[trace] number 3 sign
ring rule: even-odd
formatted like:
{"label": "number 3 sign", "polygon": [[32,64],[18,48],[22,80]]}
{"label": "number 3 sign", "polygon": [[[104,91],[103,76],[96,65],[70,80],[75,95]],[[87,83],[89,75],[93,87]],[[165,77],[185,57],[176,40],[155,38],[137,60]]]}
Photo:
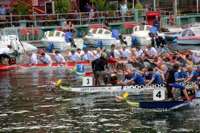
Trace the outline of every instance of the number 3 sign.
{"label": "number 3 sign", "polygon": [[93,78],[91,77],[83,77],[82,82],[82,86],[92,86],[93,84]]}
{"label": "number 3 sign", "polygon": [[158,101],[165,100],[165,90],[161,89],[154,89],[153,92],[153,99],[154,101]]}

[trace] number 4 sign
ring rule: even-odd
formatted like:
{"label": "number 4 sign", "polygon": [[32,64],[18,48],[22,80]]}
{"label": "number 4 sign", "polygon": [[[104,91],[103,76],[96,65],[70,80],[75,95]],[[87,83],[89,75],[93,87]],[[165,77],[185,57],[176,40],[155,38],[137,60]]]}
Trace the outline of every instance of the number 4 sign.
{"label": "number 4 sign", "polygon": [[93,86],[93,78],[91,77],[83,77],[82,80],[82,86]]}
{"label": "number 4 sign", "polygon": [[161,89],[154,89],[153,94],[153,100],[156,101],[160,101],[165,100],[165,90]]}

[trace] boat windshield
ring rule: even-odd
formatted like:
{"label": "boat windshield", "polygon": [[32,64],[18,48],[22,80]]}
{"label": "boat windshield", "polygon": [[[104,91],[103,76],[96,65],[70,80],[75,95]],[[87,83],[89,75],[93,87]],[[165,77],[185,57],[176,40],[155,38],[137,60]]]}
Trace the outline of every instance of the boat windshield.
{"label": "boat windshield", "polygon": [[48,37],[53,37],[54,36],[54,32],[53,31],[49,31]]}
{"label": "boat windshield", "polygon": [[55,36],[59,37],[60,36],[60,32],[56,32]]}

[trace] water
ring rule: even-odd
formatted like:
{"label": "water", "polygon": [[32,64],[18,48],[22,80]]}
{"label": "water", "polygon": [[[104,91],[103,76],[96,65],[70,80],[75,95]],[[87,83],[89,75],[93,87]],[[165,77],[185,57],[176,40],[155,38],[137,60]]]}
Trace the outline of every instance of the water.
{"label": "water", "polygon": [[0,72],[0,133],[67,133],[65,132],[77,133],[81,132],[86,133],[104,133],[108,132],[121,133],[137,132],[144,133],[167,133],[193,132],[197,133],[200,132],[200,109],[195,109],[179,111],[162,112],[138,109],[131,108],[125,104],[116,102],[114,95],[108,94],[109,95],[95,94],[90,95],[88,94],[78,94],[66,92],[59,90],[53,91],[44,87],[37,87],[48,83],[50,81],[58,79],[68,80],[68,82],[75,84],[80,83],[79,79],[72,75],[66,70],[62,68],[56,69],[57,68],[49,69],[38,69],[23,69],[15,71],[5,72]]}

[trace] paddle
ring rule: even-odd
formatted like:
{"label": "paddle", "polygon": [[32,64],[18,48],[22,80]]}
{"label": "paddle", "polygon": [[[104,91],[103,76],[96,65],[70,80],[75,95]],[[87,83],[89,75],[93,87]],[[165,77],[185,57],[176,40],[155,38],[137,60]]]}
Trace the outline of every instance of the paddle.
{"label": "paddle", "polygon": [[26,51],[23,44],[19,38],[19,41],[24,51],[25,54],[26,52]]}
{"label": "paddle", "polygon": [[122,96],[117,96],[116,99],[116,101],[121,102],[125,101],[129,106],[137,108],[139,107],[139,102],[129,101],[128,98],[129,95],[128,92],[124,92],[124,93],[120,95]]}

